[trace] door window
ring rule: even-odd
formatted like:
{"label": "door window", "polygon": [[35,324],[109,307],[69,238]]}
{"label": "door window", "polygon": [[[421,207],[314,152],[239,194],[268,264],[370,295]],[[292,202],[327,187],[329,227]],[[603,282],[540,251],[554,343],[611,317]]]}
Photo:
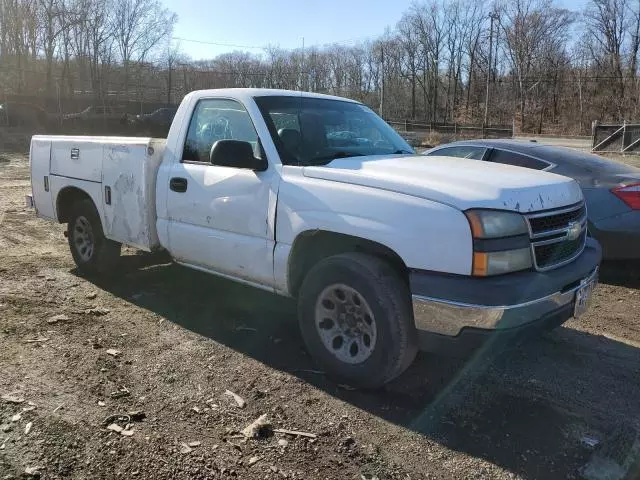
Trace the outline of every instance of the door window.
{"label": "door window", "polygon": [[243,105],[235,100],[225,99],[203,99],[198,102],[191,118],[182,156],[182,161],[209,163],[210,149],[217,140],[237,140],[249,142],[253,147],[255,156],[260,157],[260,149],[257,134],[250,117]]}
{"label": "door window", "polygon": [[505,164],[539,170],[541,170],[550,166],[548,162],[524,155],[519,154],[503,150],[494,149],[489,159],[490,162]]}

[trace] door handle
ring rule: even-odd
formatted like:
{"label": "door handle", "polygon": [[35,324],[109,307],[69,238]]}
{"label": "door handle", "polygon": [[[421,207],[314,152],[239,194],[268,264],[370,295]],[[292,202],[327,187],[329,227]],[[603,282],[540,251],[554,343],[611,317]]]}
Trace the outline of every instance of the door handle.
{"label": "door handle", "polygon": [[170,189],[173,191],[181,193],[186,192],[188,184],[187,179],[178,177],[175,177],[170,179]]}

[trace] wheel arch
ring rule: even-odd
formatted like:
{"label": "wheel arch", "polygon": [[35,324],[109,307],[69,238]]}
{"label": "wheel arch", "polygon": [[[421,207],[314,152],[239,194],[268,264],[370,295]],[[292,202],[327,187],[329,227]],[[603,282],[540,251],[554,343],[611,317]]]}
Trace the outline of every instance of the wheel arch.
{"label": "wheel arch", "polygon": [[75,186],[67,186],[60,190],[56,198],[56,216],[59,223],[66,223],[70,220],[73,207],[78,202],[85,200],[90,200],[98,210],[93,198],[84,190]]}
{"label": "wheel arch", "polygon": [[324,258],[342,253],[355,252],[362,252],[382,259],[388,262],[404,281],[408,282],[409,269],[400,255],[389,247],[378,242],[360,237],[326,230],[307,230],[298,234],[294,241],[289,255],[287,267],[287,281],[289,293],[295,298],[306,275],[312,267]]}

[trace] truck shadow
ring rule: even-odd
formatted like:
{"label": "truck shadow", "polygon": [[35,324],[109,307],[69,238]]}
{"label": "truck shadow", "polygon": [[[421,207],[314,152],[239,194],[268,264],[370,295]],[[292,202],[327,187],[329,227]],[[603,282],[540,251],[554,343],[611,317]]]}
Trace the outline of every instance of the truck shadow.
{"label": "truck shadow", "polygon": [[294,301],[178,266],[162,256],[135,255],[124,257],[124,271],[116,281],[101,281],[98,285],[116,296],[164,317],[169,321],[251,357],[273,368],[298,377],[333,396],[387,421],[422,434],[427,439],[472,456],[481,458],[526,478],[573,478],[594,452],[582,437],[589,435],[605,438],[619,424],[640,417],[640,380],[638,373],[640,350],[630,345],[564,327],[511,349],[493,348],[465,359],[438,357],[421,353],[407,372],[382,390],[373,392],[352,390],[335,384],[315,369],[298,332]]}
{"label": "truck shadow", "polygon": [[622,286],[627,288],[640,289],[640,260],[631,260],[627,261],[607,261],[602,263],[600,270],[600,282],[612,285]]}

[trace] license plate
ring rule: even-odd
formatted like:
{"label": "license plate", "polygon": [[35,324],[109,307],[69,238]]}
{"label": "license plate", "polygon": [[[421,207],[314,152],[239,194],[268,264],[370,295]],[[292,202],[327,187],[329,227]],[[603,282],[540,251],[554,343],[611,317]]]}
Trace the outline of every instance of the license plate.
{"label": "license plate", "polygon": [[593,290],[596,285],[596,280],[595,276],[583,280],[575,295],[574,318],[578,318],[588,310],[590,303],[592,295]]}

